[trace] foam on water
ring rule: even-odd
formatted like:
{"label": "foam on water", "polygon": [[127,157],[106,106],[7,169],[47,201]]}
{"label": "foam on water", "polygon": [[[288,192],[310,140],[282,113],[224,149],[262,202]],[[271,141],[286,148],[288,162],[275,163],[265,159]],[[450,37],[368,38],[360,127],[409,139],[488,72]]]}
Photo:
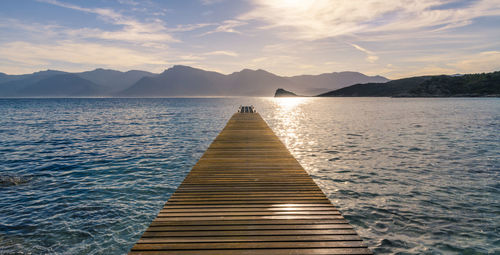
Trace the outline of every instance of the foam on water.
{"label": "foam on water", "polygon": [[500,176],[500,134],[500,99],[417,99],[361,98],[307,99],[214,98],[209,99],[38,99],[0,100],[0,245],[0,254],[50,253],[63,254],[124,254],[133,245],[193,165],[241,104],[254,105],[275,132],[376,253],[439,253],[500,254]]}

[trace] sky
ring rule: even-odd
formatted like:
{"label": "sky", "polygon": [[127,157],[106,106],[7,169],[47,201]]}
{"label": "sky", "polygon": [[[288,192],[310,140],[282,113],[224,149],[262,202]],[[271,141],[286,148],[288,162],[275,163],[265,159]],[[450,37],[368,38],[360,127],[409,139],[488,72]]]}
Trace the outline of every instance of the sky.
{"label": "sky", "polygon": [[0,6],[0,73],[19,74],[51,69],[74,72],[103,68],[123,71],[132,70],[143,70],[159,73],[174,65],[186,65],[227,74],[247,68],[262,69],[284,76],[350,71],[357,71],[369,75],[382,75],[391,79],[420,75],[488,72],[500,69],[500,0],[241,0],[83,0],[79,1],[59,0],[1,0]]}

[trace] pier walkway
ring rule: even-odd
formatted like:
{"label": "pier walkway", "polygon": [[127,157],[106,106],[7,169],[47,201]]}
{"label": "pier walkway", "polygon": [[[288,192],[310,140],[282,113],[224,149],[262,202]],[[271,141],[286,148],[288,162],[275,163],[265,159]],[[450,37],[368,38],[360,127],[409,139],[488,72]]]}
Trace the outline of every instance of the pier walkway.
{"label": "pier walkway", "polygon": [[225,127],[213,142],[160,212],[156,218],[131,250],[129,254],[212,254],[216,255],[235,254],[372,254],[362,240],[272,131],[258,113],[252,112],[235,113]]}

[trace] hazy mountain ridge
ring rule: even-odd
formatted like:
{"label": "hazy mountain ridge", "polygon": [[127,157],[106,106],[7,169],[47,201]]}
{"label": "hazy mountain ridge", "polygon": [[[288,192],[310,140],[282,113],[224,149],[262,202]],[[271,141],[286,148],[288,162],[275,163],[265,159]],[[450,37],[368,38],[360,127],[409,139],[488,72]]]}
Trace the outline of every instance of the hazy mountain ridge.
{"label": "hazy mountain ridge", "polygon": [[[293,88],[300,94],[315,95],[327,92],[333,90],[338,89],[355,84],[370,83],[384,83],[391,80],[381,76],[368,76],[361,73],[348,71],[346,72],[340,72],[326,73],[318,75],[303,75],[288,77],[286,78],[295,83],[297,88]],[[309,84],[314,84],[314,88],[308,88],[308,83]],[[309,89],[301,89],[299,88],[307,88]]]}
{"label": "hazy mountain ridge", "polygon": [[82,78],[75,74],[58,74],[45,79],[39,81],[34,84],[27,86],[20,91],[21,95],[32,96],[45,96],[66,97],[89,96],[97,96],[102,94],[102,88],[98,85],[88,80]]}
{"label": "hazy mountain ridge", "polygon": [[0,72],[0,83],[4,82],[8,80],[9,75],[8,75],[4,73]]}
{"label": "hazy mountain ridge", "polygon": [[3,77],[3,81],[0,81],[0,97],[9,97],[26,96],[30,96],[23,94],[23,90],[27,87],[33,85],[42,80],[58,75],[62,74],[66,74],[66,72],[50,70],[41,71],[30,74],[16,75],[8,75]]}
{"label": "hazy mountain ridge", "polygon": [[116,71],[116,70],[98,68],[92,71],[88,71],[79,73],[77,75],[94,83],[103,86],[104,91],[111,94],[125,90],[144,77],[149,77],[157,75],[149,72],[136,70],[132,70],[125,72]]}
{"label": "hazy mountain ridge", "polygon": [[276,88],[285,87],[292,87],[296,84],[294,84],[285,78],[271,73],[261,69],[255,70],[247,69],[243,69],[242,71],[233,73],[228,76],[229,80],[230,86],[236,88],[238,95],[259,96],[268,96],[273,95]]}
{"label": "hazy mountain ridge", "polygon": [[[97,96],[111,96],[115,93],[129,87],[143,77],[157,75],[149,72],[135,70],[124,72],[102,69],[95,69],[95,70],[78,73],[70,73],[54,70],[39,71],[31,74],[15,75],[0,75],[0,97],[51,97],[49,96],[60,97],[69,96],[74,97]],[[64,74],[72,75],[70,76],[58,76]]]}
{"label": "hazy mountain ridge", "polygon": [[421,76],[394,80],[384,83],[375,83],[357,84],[318,95],[320,97],[455,97],[496,96],[500,96],[500,71],[486,73],[455,75]]}
{"label": "hazy mountain ridge", "polygon": [[[315,75],[303,75],[288,77],[279,76],[261,69],[256,70],[246,69],[226,75],[216,72],[199,69],[187,66],[177,65],[159,74],[135,70],[124,72],[100,68],[95,70],[77,73],[69,73],[60,71],[50,70],[21,75],[9,75],[0,73],[0,97],[31,97],[70,96],[74,97],[83,96],[153,97],[190,96],[272,96],[277,88],[283,88],[296,91],[304,95],[312,95],[340,87],[367,81],[373,82],[388,81],[382,76],[367,76],[363,74],[354,72],[338,72]],[[72,76],[56,76],[66,74]]]}
{"label": "hazy mountain ridge", "polygon": [[[212,72],[187,66],[178,65],[169,69],[157,76],[143,78],[129,88],[119,93],[117,95],[130,97],[137,96],[155,97],[170,96],[269,96],[274,94],[277,88],[284,88],[301,92],[301,94],[312,95],[310,91],[318,88],[318,86],[340,87],[352,84],[356,81],[362,82],[367,80],[375,82],[380,81],[387,81],[388,79],[378,76],[370,77],[360,73],[348,72],[321,74],[322,77],[316,80],[322,80],[322,83],[316,84],[314,80],[317,75],[285,77],[279,76],[261,69],[256,70],[246,69],[226,75],[215,72]],[[334,78],[337,76],[342,76],[346,73],[351,76],[356,76],[362,78],[345,81],[341,78]],[[327,85],[327,78],[335,82]],[[329,88],[323,88],[326,92]]]}
{"label": "hazy mountain ridge", "polygon": [[117,94],[120,96],[143,96],[150,97],[173,96],[204,96],[202,95],[213,96],[219,95],[222,90],[216,86],[222,83],[224,75],[216,72],[206,71],[186,66],[177,65],[164,71],[163,73],[153,77],[144,77],[127,89]]}

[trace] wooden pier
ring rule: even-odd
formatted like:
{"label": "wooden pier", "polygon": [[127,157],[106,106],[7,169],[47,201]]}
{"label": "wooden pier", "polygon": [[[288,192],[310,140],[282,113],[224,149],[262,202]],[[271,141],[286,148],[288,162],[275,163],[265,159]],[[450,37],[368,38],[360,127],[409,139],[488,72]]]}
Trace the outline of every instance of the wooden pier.
{"label": "wooden pier", "polygon": [[156,218],[131,250],[129,254],[212,254],[216,255],[233,254],[372,254],[353,229],[272,131],[258,113],[244,111],[234,114],[222,131],[213,142],[160,212]]}

